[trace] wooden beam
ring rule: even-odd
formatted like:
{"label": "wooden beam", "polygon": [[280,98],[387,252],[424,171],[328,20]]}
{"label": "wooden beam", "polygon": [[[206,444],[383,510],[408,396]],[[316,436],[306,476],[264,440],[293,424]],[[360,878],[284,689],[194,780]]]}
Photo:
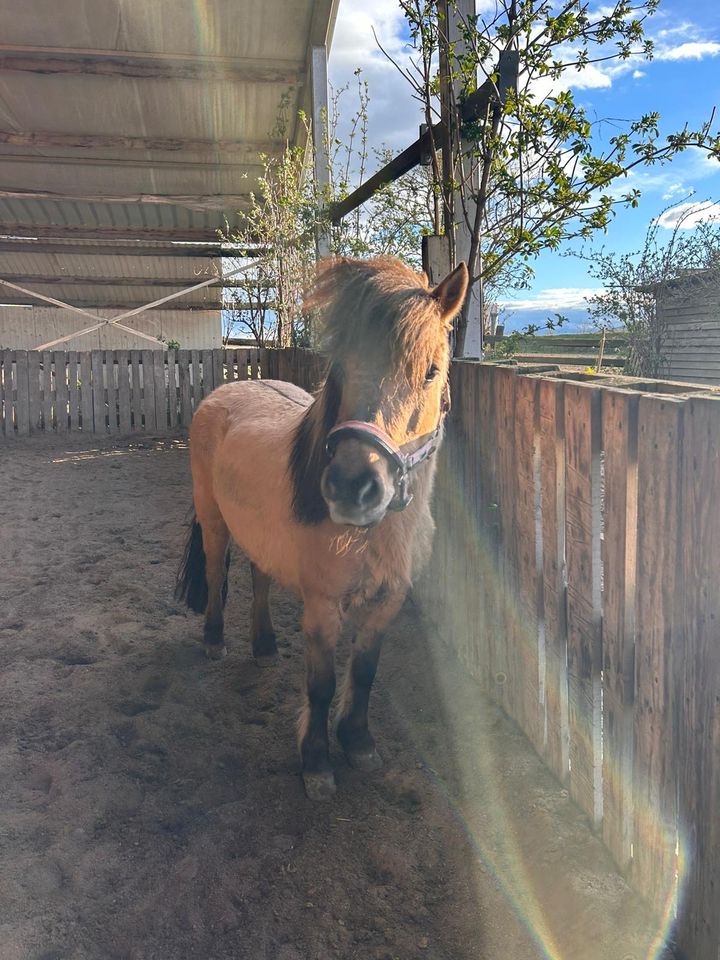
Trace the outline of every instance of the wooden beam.
{"label": "wooden beam", "polygon": [[239,171],[243,172],[264,169],[258,154],[249,154],[246,159],[229,162],[223,162],[215,160],[151,159],[139,159],[135,157],[100,157],[84,155],[66,156],[46,152],[41,155],[35,154],[0,154],[0,163],[13,163],[25,165],[29,164],[51,166],[74,166],[108,168],[116,167],[146,170],[166,170],[182,172],[189,170],[216,173]]}
{"label": "wooden beam", "polygon": [[[65,276],[61,274],[46,275],[30,274],[16,274],[2,269],[0,276],[4,279],[20,284],[51,286],[95,286],[130,287],[134,286],[179,288],[202,279],[210,279],[211,274],[205,277],[199,276],[176,278],[146,276],[148,277],[76,276]],[[242,286],[241,282],[233,278],[225,280],[221,277],[217,277],[208,287],[225,287],[229,288]]]}
{"label": "wooden beam", "polygon": [[122,257],[129,256],[185,258],[196,259],[216,259],[224,257],[233,257],[237,258],[263,255],[266,251],[260,248],[236,247],[209,243],[192,245],[170,244],[159,246],[109,244],[98,241],[76,242],[68,243],[60,239],[43,241],[24,239],[13,239],[0,237],[0,253],[19,253],[69,255],[86,257],[101,256]]}
{"label": "wooden beam", "polygon": [[300,86],[304,81],[304,65],[295,61],[261,60],[206,56],[195,57],[183,54],[169,54],[108,50],[91,50],[79,48],[45,47],[0,44],[0,71],[32,73],[42,75],[84,75],[115,78],[174,80],[210,80]]}
{"label": "wooden beam", "polygon": [[194,242],[217,242],[219,229],[215,227],[180,229],[173,227],[139,227],[135,226],[117,227],[100,227],[87,224],[82,225],[13,223],[3,222],[0,228],[5,238],[50,238],[54,240],[75,239],[90,242],[97,240],[133,241]]}
{"label": "wooden beam", "polygon": [[[421,156],[430,150],[432,143],[443,143],[446,138],[446,127],[442,122],[436,124],[429,130],[422,136],[361,185],[346,198],[330,207],[330,218],[333,223],[338,223],[345,216],[366,201],[383,186],[396,180],[412,169],[420,162]],[[507,90],[516,86],[518,73],[519,59],[517,51],[508,50],[501,54],[498,66],[498,78],[496,82],[489,79],[473,94],[463,102],[460,112],[462,123],[472,122],[483,116],[491,102],[498,96],[502,100]]]}
{"label": "wooden beam", "polygon": [[17,188],[0,189],[0,199],[86,202],[90,203],[137,204],[141,203],[176,206],[199,211],[213,211],[236,210],[248,202],[248,196],[236,195],[214,194],[204,196],[200,195],[148,194],[107,195],[103,194],[72,194]]}
{"label": "wooden beam", "polygon": [[[85,310],[97,310],[100,314],[112,311],[116,312],[134,309],[144,306],[147,301],[128,300],[109,302],[94,300],[74,300],[72,305]],[[159,310],[174,310],[186,312],[216,312],[220,310],[235,310],[239,309],[234,303],[212,303],[208,304],[194,303],[179,300],[154,308],[148,313],[153,313]],[[0,315],[4,306],[15,306],[34,307],[40,309],[62,309],[64,308],[48,306],[36,300],[20,295],[7,295],[0,290]]]}
{"label": "wooden beam", "polygon": [[59,133],[44,131],[23,131],[1,130],[0,142],[11,146],[28,147],[41,149],[52,148],[89,150],[139,150],[163,152],[203,153],[208,151],[218,153],[243,153],[256,158],[263,153],[271,153],[282,148],[282,142],[269,140],[259,141],[216,139],[199,139],[187,138],[71,133]]}

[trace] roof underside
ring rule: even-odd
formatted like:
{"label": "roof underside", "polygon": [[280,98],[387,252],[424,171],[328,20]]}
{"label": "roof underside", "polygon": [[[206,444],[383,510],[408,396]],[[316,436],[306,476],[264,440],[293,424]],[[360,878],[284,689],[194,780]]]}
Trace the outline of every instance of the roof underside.
{"label": "roof underside", "polygon": [[[0,235],[0,277],[68,302],[135,303],[162,295],[157,282],[189,284],[219,269],[218,231],[227,220],[231,225],[256,184],[261,154],[278,154],[284,144],[276,129],[281,102],[285,101],[291,141],[301,144],[304,130],[292,119],[310,106],[310,48],[329,43],[338,0],[71,0],[60,5],[56,0],[0,0],[3,34],[0,46]],[[198,292],[196,302],[219,305],[223,291],[219,285]],[[0,294],[0,302],[38,302],[6,287]],[[201,241],[210,244],[203,249],[178,243]]]}

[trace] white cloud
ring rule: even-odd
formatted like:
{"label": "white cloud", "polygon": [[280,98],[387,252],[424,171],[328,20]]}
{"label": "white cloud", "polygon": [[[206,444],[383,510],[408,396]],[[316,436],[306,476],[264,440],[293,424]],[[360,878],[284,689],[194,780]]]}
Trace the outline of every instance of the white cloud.
{"label": "white cloud", "polygon": [[587,307],[587,299],[597,294],[601,287],[560,287],[537,291],[533,297],[526,299],[500,300],[501,306],[506,309],[525,310],[542,310],[561,313],[565,309],[583,309]]}
{"label": "white cloud", "polygon": [[[403,149],[418,136],[418,125],[423,121],[420,105],[413,99],[410,85],[379,49],[373,31],[388,53],[405,68],[409,62],[409,54],[403,35],[404,17],[398,4],[387,0],[341,0],[328,65],[330,82],[336,90],[349,83],[352,89],[356,83],[353,73],[359,67],[362,71],[362,77],[368,82],[370,98],[369,115],[369,132],[372,144],[385,143],[394,149]],[[344,101],[344,111],[351,112],[356,105],[348,93]],[[341,139],[346,132],[342,125],[347,116],[340,117],[341,128],[339,134]]]}
{"label": "white cloud", "polygon": [[667,229],[691,229],[702,223],[720,223],[720,203],[709,201],[700,201],[681,204],[663,213],[657,220],[658,225]]}
{"label": "white cloud", "polygon": [[695,40],[669,47],[656,46],[654,53],[654,60],[667,61],[699,60],[707,56],[713,57],[720,54],[720,43],[715,41],[699,41]]}
{"label": "white cloud", "polygon": [[679,182],[669,184],[667,190],[662,195],[662,200],[667,200],[672,199],[682,194],[687,194],[692,192],[684,183]]}
{"label": "white cloud", "polygon": [[635,69],[632,74],[633,79],[638,79],[643,77],[646,76],[646,72],[642,70],[638,69]]}

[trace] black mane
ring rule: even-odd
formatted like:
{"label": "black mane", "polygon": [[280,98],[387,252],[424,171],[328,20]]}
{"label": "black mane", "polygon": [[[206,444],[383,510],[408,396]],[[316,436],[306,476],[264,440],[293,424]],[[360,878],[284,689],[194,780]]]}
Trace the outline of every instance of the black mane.
{"label": "black mane", "polygon": [[327,435],[336,422],[340,405],[342,392],[341,377],[338,368],[331,366],[323,387],[301,420],[293,439],[289,460],[289,468],[292,487],[293,512],[296,520],[305,525],[316,525],[328,517],[328,509],[320,490],[322,472],[327,462],[325,444]]}

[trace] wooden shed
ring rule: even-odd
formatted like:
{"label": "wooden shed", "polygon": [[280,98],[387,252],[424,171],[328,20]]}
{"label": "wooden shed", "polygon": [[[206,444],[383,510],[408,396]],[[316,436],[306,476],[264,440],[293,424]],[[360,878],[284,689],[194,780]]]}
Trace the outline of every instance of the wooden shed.
{"label": "wooden shed", "polygon": [[[162,347],[159,337],[193,348],[220,346],[225,254],[217,235],[227,219],[231,225],[257,183],[261,154],[278,155],[285,140],[274,133],[281,103],[286,105],[289,141],[302,144],[306,131],[296,118],[300,109],[311,115],[326,89],[326,52],[331,39],[339,0],[210,0],[201,4],[189,0],[70,0],[60,8],[51,0],[0,0],[0,16],[4,25],[0,61],[0,348],[30,350],[65,337],[62,348],[79,350]],[[75,330],[130,312],[121,326],[104,324],[80,337],[68,338]],[[206,281],[206,285],[171,300],[170,294]]]}
{"label": "wooden shed", "polygon": [[662,375],[674,380],[720,385],[720,273],[716,271],[696,271],[678,280],[657,285],[653,289],[661,335]]}

